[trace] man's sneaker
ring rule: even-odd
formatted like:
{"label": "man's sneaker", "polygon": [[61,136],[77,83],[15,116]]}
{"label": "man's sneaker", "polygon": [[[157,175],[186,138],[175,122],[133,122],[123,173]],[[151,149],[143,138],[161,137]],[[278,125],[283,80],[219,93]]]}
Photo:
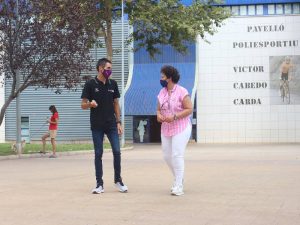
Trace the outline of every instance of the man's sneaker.
{"label": "man's sneaker", "polygon": [[128,187],[125,185],[124,185],[122,181],[119,181],[115,183],[116,188],[121,192],[123,193],[128,191]]}
{"label": "man's sneaker", "polygon": [[184,194],[183,190],[183,186],[182,185],[178,185],[176,186],[172,189],[171,194],[174,195],[179,196]]}
{"label": "man's sneaker", "polygon": [[99,185],[94,189],[92,191],[93,194],[97,194],[104,193],[104,189],[103,186]]}

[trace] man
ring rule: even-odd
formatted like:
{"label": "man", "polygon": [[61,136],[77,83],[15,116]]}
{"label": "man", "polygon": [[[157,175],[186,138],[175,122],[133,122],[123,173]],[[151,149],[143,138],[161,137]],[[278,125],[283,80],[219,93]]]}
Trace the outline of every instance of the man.
{"label": "man", "polygon": [[287,56],[286,56],[284,61],[281,65],[281,69],[280,67],[281,73],[281,80],[286,80],[290,81],[291,79],[291,74],[289,74],[290,70],[293,66],[293,64],[289,61],[291,61],[289,57]]}
{"label": "man", "polygon": [[98,75],[94,78],[86,82],[81,96],[82,100],[81,105],[81,109],[90,109],[90,121],[94,146],[95,156],[95,170],[97,183],[96,188],[92,190],[92,194],[99,194],[104,192],[103,179],[102,154],[103,156],[103,142],[104,134],[106,134],[112,147],[114,162],[114,179],[115,185],[120,192],[127,192],[127,186],[123,184],[121,176],[121,156],[119,139],[119,135],[123,133],[120,118],[120,108],[118,99],[120,95],[116,81],[109,78],[112,72],[112,62],[105,58],[103,58],[98,61],[97,66]]}
{"label": "man", "polygon": [[284,61],[282,63],[280,67],[281,76],[280,81],[280,92],[281,98],[283,95],[283,83],[291,81],[292,78],[291,71],[293,67],[293,63],[292,65],[290,57],[286,56]]}

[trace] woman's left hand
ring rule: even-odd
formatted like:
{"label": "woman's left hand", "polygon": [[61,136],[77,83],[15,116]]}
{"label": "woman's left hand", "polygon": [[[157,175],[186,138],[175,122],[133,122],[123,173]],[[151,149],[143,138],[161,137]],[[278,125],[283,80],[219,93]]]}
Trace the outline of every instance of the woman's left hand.
{"label": "woman's left hand", "polygon": [[170,123],[174,121],[174,116],[166,116],[164,122]]}

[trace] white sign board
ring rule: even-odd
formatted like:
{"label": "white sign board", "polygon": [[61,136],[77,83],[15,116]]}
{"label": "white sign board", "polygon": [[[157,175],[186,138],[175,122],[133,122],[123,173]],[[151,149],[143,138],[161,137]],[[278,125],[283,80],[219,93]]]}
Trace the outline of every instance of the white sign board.
{"label": "white sign board", "polygon": [[207,38],[211,44],[201,41],[199,45],[198,57],[199,71],[197,94],[197,141],[201,143],[249,143],[254,142],[258,143],[267,142],[275,143],[286,142],[300,142],[300,16],[267,16],[261,17],[230,18],[222,28],[213,36]]}

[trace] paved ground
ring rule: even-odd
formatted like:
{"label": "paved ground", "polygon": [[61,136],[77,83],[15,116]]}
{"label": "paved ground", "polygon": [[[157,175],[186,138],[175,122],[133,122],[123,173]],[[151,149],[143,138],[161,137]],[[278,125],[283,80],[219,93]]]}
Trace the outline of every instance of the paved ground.
{"label": "paved ground", "polygon": [[123,177],[129,187],[129,194],[117,193],[112,184],[112,153],[104,153],[104,167],[105,193],[100,195],[93,195],[89,192],[94,186],[94,177],[93,158],[92,154],[66,156],[62,156],[56,159],[42,158],[31,158],[0,161],[0,225],[145,225],[171,225],[204,225],[300,225],[300,145],[205,145],[189,144],[186,155],[186,166],[185,195],[178,197],[170,196],[169,191],[172,181],[169,171],[163,161],[159,145],[136,145],[133,150],[123,151]]}

